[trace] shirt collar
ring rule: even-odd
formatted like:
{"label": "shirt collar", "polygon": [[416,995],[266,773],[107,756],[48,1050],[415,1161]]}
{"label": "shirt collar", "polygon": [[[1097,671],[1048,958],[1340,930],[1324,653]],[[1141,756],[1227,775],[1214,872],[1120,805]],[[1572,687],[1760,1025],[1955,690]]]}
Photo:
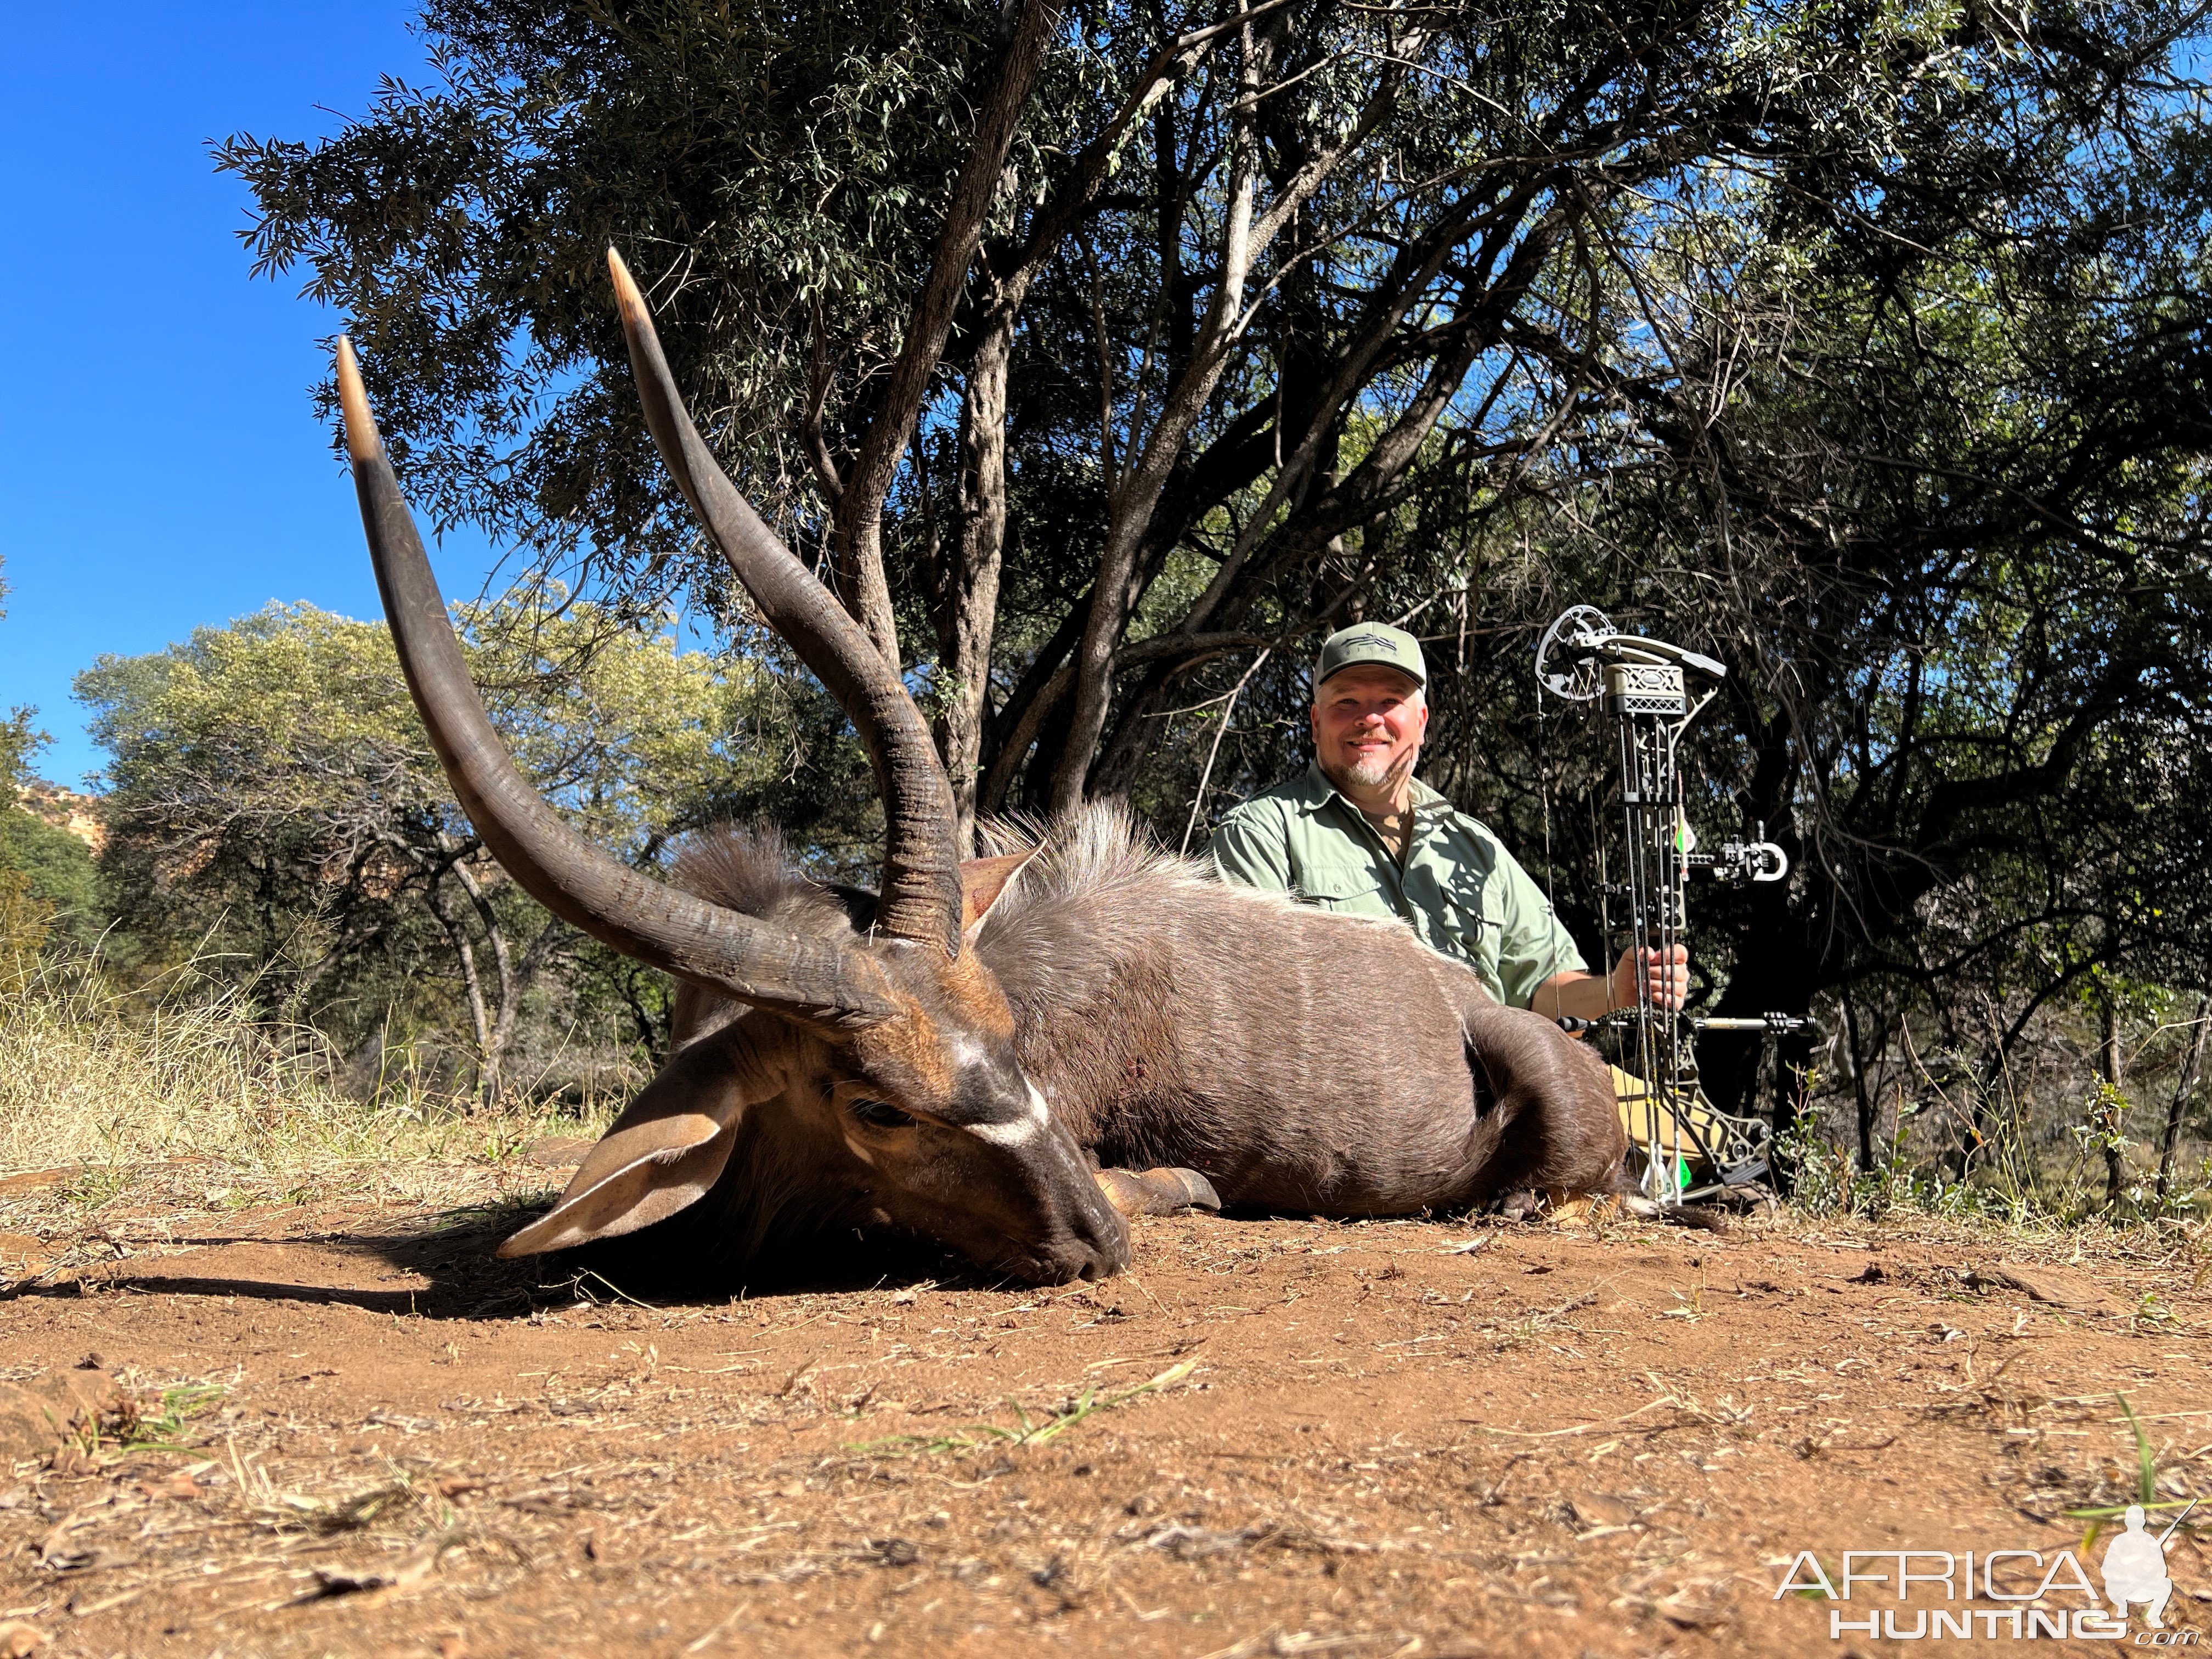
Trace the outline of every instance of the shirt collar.
{"label": "shirt collar", "polygon": [[[1343,799],[1346,810],[1356,813],[1359,809],[1342,795],[1319,765],[1317,758],[1310,762],[1309,767],[1298,781],[1291,799],[1308,816],[1316,813],[1334,800]],[[1436,807],[1449,808],[1447,799],[1417,777],[1411,781],[1411,802],[1417,816]]]}

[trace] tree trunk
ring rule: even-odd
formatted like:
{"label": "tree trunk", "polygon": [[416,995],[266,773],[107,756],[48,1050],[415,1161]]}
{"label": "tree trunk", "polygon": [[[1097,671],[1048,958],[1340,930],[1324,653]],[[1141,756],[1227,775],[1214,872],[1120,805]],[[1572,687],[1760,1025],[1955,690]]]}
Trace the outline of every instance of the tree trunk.
{"label": "tree trunk", "polygon": [[479,1042],[483,1059],[478,1093],[487,1103],[496,1098],[503,1088],[504,1058],[514,1036],[520,994],[511,952],[503,927],[480,883],[465,866],[456,863],[453,871],[477,911],[492,949],[498,988],[497,1007],[487,1033],[479,1017]]}
{"label": "tree trunk", "polygon": [[[1066,659],[1087,623],[1090,597],[1086,593],[1073,607],[1009,692],[994,722],[992,750],[978,805],[981,815],[995,814],[1005,810],[1023,759],[1040,740],[1073,677]],[[1049,769],[1049,756],[1040,748],[1036,765]]]}
{"label": "tree trunk", "polygon": [[2118,1145],[2120,1126],[2119,1104],[2123,1080],[2117,1006],[2107,1000],[2101,1012],[2100,1066],[2104,1080],[2111,1093],[2100,1105],[2094,1127],[2100,1133],[2106,1176],[2105,1208],[2117,1208],[2124,1188],[2124,1164]]}
{"label": "tree trunk", "polygon": [[1239,75],[1240,112],[1232,130],[1230,179],[1216,285],[1193,359],[1164,400],[1154,429],[1140,441],[1133,422],[1124,467],[1109,499],[1107,534],[1093,586],[1091,612],[1075,653],[1069,738],[1054,771],[1051,803],[1054,811],[1073,811],[1083,800],[1093,753],[1106,726],[1113,690],[1112,657],[1134,600],[1139,555],[1170,471],[1227,364],[1229,346],[1243,324],[1243,289],[1254,249],[1254,219],[1261,167],[1255,111],[1273,43],[1244,25]]}
{"label": "tree trunk", "polygon": [[1003,294],[993,307],[967,372],[959,437],[961,458],[957,534],[940,629],[942,681],[937,738],[953,787],[958,843],[963,853],[972,852],[988,709],[989,673],[1008,510],[1005,428],[1007,375],[1017,312]]}
{"label": "tree trunk", "polygon": [[[1190,436],[1228,368],[1232,346],[1249,322],[1245,289],[1255,265],[1301,208],[1360,146],[1395,103],[1405,71],[1395,68],[1382,81],[1334,147],[1306,161],[1262,210],[1258,196],[1266,163],[1258,112],[1290,15],[1279,10],[1255,21],[1239,21],[1238,100],[1231,112],[1226,199],[1223,208],[1212,293],[1183,363],[1176,370],[1149,433],[1133,416],[1108,506],[1106,537],[1092,590],[1091,610],[1075,654],[1067,737],[1051,773],[1051,806],[1064,812],[1081,805],[1112,705],[1115,649],[1142,588],[1140,560],[1164,490]],[[1399,43],[1407,62],[1419,57],[1422,36],[1414,30]],[[1171,337],[1168,356],[1179,355]]]}
{"label": "tree trunk", "polygon": [[1048,0],[1025,0],[1012,18],[1004,53],[989,71],[972,147],[956,179],[928,276],[836,507],[836,533],[841,569],[849,572],[852,586],[847,601],[893,669],[901,666],[896,626],[882,556],[883,507],[939,365],[993,202],[1002,183],[1018,118],[1036,79],[1061,12]]}
{"label": "tree trunk", "polygon": [[1845,1020],[1847,1043],[1856,1101],[1859,1169],[1869,1172],[1875,1165],[1873,1143],[1876,1115],[1867,1084],[1856,1002],[1846,988],[1841,997]]}
{"label": "tree trunk", "polygon": [[471,1019],[476,1051],[475,1073],[471,1091],[483,1099],[491,1072],[492,1035],[482,980],[472,945],[444,889],[441,875],[432,875],[428,890],[426,903],[447,935],[459,965]]}
{"label": "tree trunk", "polygon": [[2166,1199],[2180,1131],[2200,1077],[2208,1042],[2208,1033],[2212,1033],[2212,994],[2200,994],[2192,1024],[2194,1029],[2187,1056],[2179,1073],[2160,1139],[2160,1155],[2155,1180],[2155,1195],[2162,1206]]}

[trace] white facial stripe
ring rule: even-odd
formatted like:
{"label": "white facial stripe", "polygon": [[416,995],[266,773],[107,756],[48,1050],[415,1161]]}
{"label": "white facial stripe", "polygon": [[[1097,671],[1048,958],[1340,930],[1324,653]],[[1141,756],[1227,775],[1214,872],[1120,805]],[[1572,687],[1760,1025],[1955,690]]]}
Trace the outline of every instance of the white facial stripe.
{"label": "white facial stripe", "polygon": [[1028,1085],[1029,1112],[1024,1117],[1006,1122],[973,1124],[966,1126],[971,1133],[986,1140],[1002,1146],[1017,1147],[1025,1145],[1043,1133],[1049,1121],[1049,1108],[1033,1082]]}

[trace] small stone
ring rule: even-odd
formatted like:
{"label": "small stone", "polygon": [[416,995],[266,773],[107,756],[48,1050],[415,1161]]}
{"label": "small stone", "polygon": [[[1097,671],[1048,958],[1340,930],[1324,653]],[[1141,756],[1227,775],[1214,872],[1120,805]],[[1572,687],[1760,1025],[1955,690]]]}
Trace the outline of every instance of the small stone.
{"label": "small stone", "polygon": [[1668,1620],[1680,1628],[1696,1630],[1708,1629],[1726,1622],[1728,1615],[1724,1607],[1713,1601],[1680,1593],[1656,1602],[1656,1610]]}
{"label": "small stone", "polygon": [[2101,1287],[2086,1277],[2063,1269],[2033,1265],[2003,1263],[1993,1269],[1990,1277],[1999,1283],[2021,1291],[2036,1302],[2084,1311],[2116,1312],[2116,1304]]}
{"label": "small stone", "polygon": [[48,1638],[44,1632],[27,1623],[19,1620],[10,1620],[0,1624],[0,1659],[27,1659],[46,1644]]}
{"label": "small stone", "polygon": [[1628,1526],[1636,1520],[1636,1510],[1633,1504],[1613,1495],[1595,1493],[1575,1497],[1569,1504],[1577,1529],[1586,1531],[1600,1528]]}

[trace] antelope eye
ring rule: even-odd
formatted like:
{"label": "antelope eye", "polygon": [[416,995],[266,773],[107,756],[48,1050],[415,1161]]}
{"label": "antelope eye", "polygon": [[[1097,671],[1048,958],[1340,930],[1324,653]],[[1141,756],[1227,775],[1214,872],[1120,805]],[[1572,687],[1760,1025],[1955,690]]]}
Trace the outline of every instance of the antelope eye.
{"label": "antelope eye", "polygon": [[854,1101],[850,1109],[854,1115],[862,1122],[875,1127],[888,1129],[912,1126],[916,1121],[909,1114],[885,1102],[869,1099]]}

